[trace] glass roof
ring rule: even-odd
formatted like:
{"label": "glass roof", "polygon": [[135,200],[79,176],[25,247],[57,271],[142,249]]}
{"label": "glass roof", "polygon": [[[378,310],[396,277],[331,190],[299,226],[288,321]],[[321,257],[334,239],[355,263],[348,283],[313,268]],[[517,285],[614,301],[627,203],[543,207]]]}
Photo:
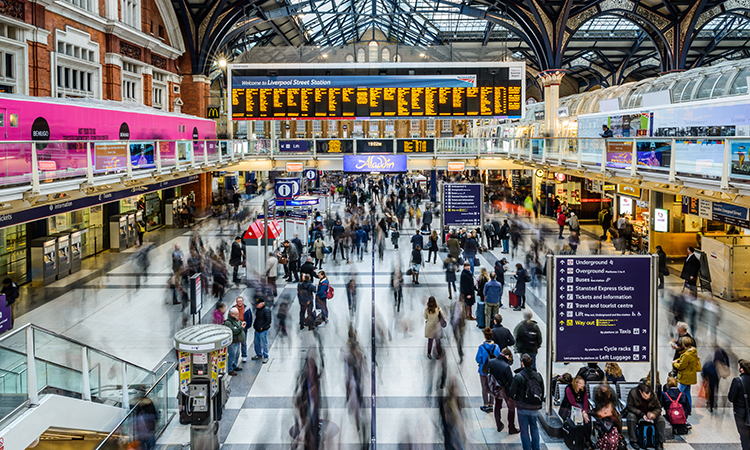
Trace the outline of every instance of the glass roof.
{"label": "glass roof", "polygon": [[724,14],[716,17],[707,23],[704,28],[702,28],[699,34],[699,37],[712,37],[720,33],[728,33],[731,35],[742,37],[750,37],[750,18],[736,14]]}
{"label": "glass roof", "polygon": [[626,19],[609,15],[602,15],[584,23],[578,30],[577,32],[600,32],[604,31],[608,32],[625,31],[638,31],[639,27],[634,23]]}
{"label": "glass roof", "polygon": [[[476,38],[484,35],[488,28],[488,22],[484,19],[469,16],[459,13],[456,5],[442,5],[433,1],[411,0],[287,0],[288,4],[297,6],[299,24],[311,44],[337,46],[372,38],[364,33],[374,28],[382,32],[389,41],[413,45],[432,45],[464,38]],[[484,7],[472,5],[472,8],[482,11]],[[496,26],[494,32],[504,28]]]}

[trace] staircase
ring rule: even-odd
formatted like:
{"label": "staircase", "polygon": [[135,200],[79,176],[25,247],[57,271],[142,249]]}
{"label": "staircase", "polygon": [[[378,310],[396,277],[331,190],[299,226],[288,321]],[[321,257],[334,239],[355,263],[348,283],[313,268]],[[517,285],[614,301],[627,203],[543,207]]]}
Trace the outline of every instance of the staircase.
{"label": "staircase", "polygon": [[112,442],[122,442],[132,436],[132,425],[135,418],[133,408],[141,402],[152,401],[158,413],[156,427],[157,436],[164,429],[176,412],[177,374],[174,363],[164,363],[155,371],[140,367],[74,340],[34,325],[29,324],[0,336],[0,440],[6,448],[23,449],[32,444],[50,429],[84,430],[97,433],[101,442],[97,448],[105,448]]}

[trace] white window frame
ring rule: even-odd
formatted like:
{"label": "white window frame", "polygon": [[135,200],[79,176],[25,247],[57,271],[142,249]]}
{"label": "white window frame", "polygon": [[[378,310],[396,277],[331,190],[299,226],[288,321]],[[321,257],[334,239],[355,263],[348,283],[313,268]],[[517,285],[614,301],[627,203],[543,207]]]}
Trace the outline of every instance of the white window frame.
{"label": "white window frame", "polygon": [[[26,88],[27,72],[27,47],[24,35],[24,29],[14,25],[0,21],[0,83],[4,86],[10,86],[13,94],[27,94]],[[9,65],[7,59],[9,55],[11,59],[10,65],[11,75],[6,77],[7,70]]]}
{"label": "white window frame", "polygon": [[141,31],[142,28],[141,23],[141,4],[140,0],[120,0],[121,12],[121,22],[126,25]]}
{"label": "white window frame", "polygon": [[[67,25],[65,30],[55,30],[54,55],[52,75],[52,84],[54,96],[59,97],[78,97],[101,98],[101,64],[99,64],[99,44],[91,40],[90,34]],[[64,77],[67,72],[69,81],[66,86]]]}
{"label": "white window frame", "polygon": [[[152,69],[152,105],[155,109],[166,110],[168,103],[168,81],[169,73],[159,71],[155,69]],[[160,92],[161,97],[161,101],[157,103],[157,92]]]}
{"label": "white window frame", "polygon": [[144,70],[144,66],[132,59],[122,57],[122,63],[121,78],[122,82],[121,86],[122,98],[122,102],[128,102],[143,103],[142,74]]}
{"label": "white window frame", "polygon": [[313,120],[312,123],[312,132],[315,133],[322,133],[322,121],[318,120]]}
{"label": "white window frame", "polygon": [[62,0],[67,4],[83,10],[88,12],[94,15],[99,15],[99,10],[98,8],[99,4],[98,0]]}

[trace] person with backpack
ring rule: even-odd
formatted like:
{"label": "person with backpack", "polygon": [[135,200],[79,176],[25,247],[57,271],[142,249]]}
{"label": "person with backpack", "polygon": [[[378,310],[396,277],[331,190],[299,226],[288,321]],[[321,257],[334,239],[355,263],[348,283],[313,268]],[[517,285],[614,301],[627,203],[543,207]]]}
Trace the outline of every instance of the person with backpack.
{"label": "person with backpack", "polygon": [[582,378],[587,382],[600,382],[604,381],[605,377],[604,371],[599,367],[597,363],[589,363],[578,370],[577,376]]}
{"label": "person with backpack", "polygon": [[265,305],[265,302],[263,298],[258,298],[256,301],[256,317],[253,324],[254,334],[254,348],[256,355],[251,358],[253,360],[257,360],[262,359],[262,363],[265,364],[268,362],[268,347],[267,336],[272,324],[272,320],[271,309]]}
{"label": "person with backpack", "polygon": [[672,366],[677,372],[676,378],[681,392],[687,397],[688,403],[692,406],[692,400],[690,391],[692,386],[697,384],[697,374],[701,369],[701,362],[697,352],[693,338],[684,336],[679,340],[685,350],[680,354],[679,358],[673,361]]}
{"label": "person with backpack", "polygon": [[[492,394],[494,398],[494,415],[497,431],[502,432],[504,428],[501,415],[503,400],[505,400],[508,409],[507,418],[509,426],[509,435],[519,434],[520,430],[515,426],[515,420],[516,414],[514,401],[510,397],[509,392],[513,379],[513,374],[512,367],[513,359],[512,352],[507,348],[503,348],[500,355],[494,359],[490,359],[488,364],[489,374],[500,387],[500,392],[495,392]],[[488,378],[488,385],[491,380]]]}
{"label": "person with backpack", "polygon": [[298,301],[300,306],[299,325],[301,331],[307,326],[310,331],[314,330],[313,301],[313,297],[316,291],[309,274],[303,273],[301,276],[301,281],[297,287]]}
{"label": "person with backpack", "polygon": [[583,450],[583,448],[589,446],[592,428],[591,418],[589,416],[589,410],[590,404],[585,379],[578,374],[566,388],[559,410],[559,415],[563,422],[563,432],[566,446],[572,450]]}
{"label": "person with backpack", "polygon": [[686,398],[679,389],[678,384],[675,378],[669,377],[666,384],[663,389],[661,396],[661,404],[666,413],[666,419],[671,424],[675,435],[682,435],[687,434],[688,430],[687,426],[687,418],[691,413],[691,407]]}
{"label": "person with backpack", "polygon": [[526,283],[532,280],[531,278],[526,270],[521,263],[516,263],[516,273],[515,275],[517,280],[516,285],[514,292],[518,298],[518,306],[513,310],[518,311],[525,309],[525,299]]}
{"label": "person with backpack", "polygon": [[514,400],[518,418],[523,450],[539,450],[540,446],[537,413],[543,407],[544,399],[543,377],[534,369],[534,358],[528,354],[524,354],[521,358],[522,368],[514,377],[509,390],[510,396]]}
{"label": "person with backpack", "polygon": [[488,362],[500,355],[501,349],[494,343],[491,329],[487,327],[483,329],[485,340],[479,347],[475,359],[478,365],[478,369],[482,390],[483,406],[479,407],[484,412],[489,413],[493,411],[492,400],[489,389],[488,382],[489,367]]}
{"label": "person with backpack", "polygon": [[532,319],[533,315],[530,310],[524,313],[524,320],[517,325],[514,331],[515,341],[515,349],[517,354],[528,354],[532,359],[532,367],[536,369],[535,359],[539,349],[542,344],[542,334],[540,329],[536,322]]}
{"label": "person with backpack", "polygon": [[626,407],[626,418],[628,429],[629,440],[631,445],[634,449],[653,447],[658,450],[662,450],[666,438],[665,429],[666,422],[661,413],[662,407],[650,386],[644,383],[640,383],[636,388],[630,390],[627,400]]}
{"label": "person with backpack", "polygon": [[743,359],[739,359],[738,366],[740,375],[732,380],[728,395],[728,399],[732,404],[735,423],[740,437],[742,450],[750,450],[750,411],[748,403],[748,394],[750,391],[750,361]]}
{"label": "person with backpack", "polygon": [[321,312],[323,323],[328,324],[328,315],[327,300],[332,297],[332,289],[329,281],[326,276],[325,271],[319,269],[318,274],[319,282],[316,294],[316,306]]}

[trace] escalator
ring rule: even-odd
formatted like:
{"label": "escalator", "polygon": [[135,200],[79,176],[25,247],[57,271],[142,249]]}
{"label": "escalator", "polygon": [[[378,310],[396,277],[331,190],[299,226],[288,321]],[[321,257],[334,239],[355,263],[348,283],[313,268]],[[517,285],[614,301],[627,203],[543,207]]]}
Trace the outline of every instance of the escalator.
{"label": "escalator", "polygon": [[137,414],[147,402],[154,405],[155,414],[149,425],[157,435],[163,430],[176,412],[177,373],[174,369],[174,363],[164,363],[155,371],[140,367],[71,339],[30,324],[0,337],[0,440],[6,448],[23,449],[33,445],[37,448],[67,449],[67,443],[81,449],[113,448],[137,434],[134,430],[136,424],[142,424],[144,419]]}

